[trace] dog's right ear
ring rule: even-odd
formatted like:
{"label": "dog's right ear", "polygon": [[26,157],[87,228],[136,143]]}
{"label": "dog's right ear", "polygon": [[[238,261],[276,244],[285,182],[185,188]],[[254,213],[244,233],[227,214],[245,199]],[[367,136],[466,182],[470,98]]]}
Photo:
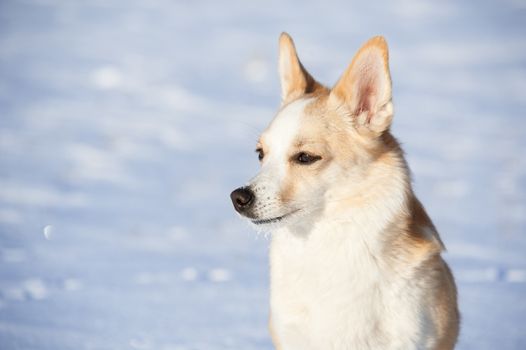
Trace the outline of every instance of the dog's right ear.
{"label": "dog's right ear", "polygon": [[294,43],[292,39],[287,33],[283,32],[280,36],[279,43],[279,72],[280,76],[282,104],[289,102],[305,94],[314,92],[318,89],[323,88],[322,85],[315,81],[302,65],[297,55]]}

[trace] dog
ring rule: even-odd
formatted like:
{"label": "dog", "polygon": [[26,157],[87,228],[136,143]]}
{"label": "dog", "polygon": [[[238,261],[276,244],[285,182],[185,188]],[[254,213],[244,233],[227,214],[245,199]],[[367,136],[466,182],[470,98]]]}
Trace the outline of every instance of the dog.
{"label": "dog", "polygon": [[261,166],[260,172],[245,186],[232,191],[231,197],[235,210],[260,229],[271,232],[270,255],[270,334],[277,350],[412,349],[453,349],[459,333],[459,315],[454,277],[440,254],[445,248],[431,220],[412,190],[410,172],[400,145],[390,132],[393,110],[387,43],[382,36],[373,37],[360,48],[347,69],[332,89],[323,86],[310,75],[299,60],[293,41],[288,34],[282,32],[279,42],[279,71],[282,101],[278,113],[258,141],[256,150]]}

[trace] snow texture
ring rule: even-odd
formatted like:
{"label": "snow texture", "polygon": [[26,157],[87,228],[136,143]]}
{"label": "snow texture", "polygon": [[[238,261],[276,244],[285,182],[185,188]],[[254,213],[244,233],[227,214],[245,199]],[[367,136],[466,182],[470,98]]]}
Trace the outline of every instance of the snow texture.
{"label": "snow texture", "polygon": [[274,115],[280,99],[276,63],[278,34],[285,29],[293,36],[306,67],[323,82],[333,84],[361,43],[373,35],[384,34],[390,44],[395,107],[394,132],[403,143],[414,175],[415,189],[437,226],[449,251],[444,255],[452,267],[459,285],[462,328],[458,349],[526,349],[526,9],[525,1],[345,1],[167,1],[94,1],[8,0],[0,2],[0,348],[5,350],[124,349],[188,350],[195,349],[272,349],[267,328],[268,300],[268,239],[257,235],[233,212],[228,194],[258,171],[254,149],[256,137]]}

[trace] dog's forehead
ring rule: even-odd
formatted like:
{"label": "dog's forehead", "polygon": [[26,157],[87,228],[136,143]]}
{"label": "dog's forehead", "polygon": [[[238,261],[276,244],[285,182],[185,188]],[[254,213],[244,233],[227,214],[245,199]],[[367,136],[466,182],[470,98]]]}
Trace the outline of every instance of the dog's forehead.
{"label": "dog's forehead", "polygon": [[306,108],[312,101],[312,99],[299,99],[287,105],[280,110],[268,127],[263,133],[261,137],[261,142],[276,150],[286,150],[291,145],[301,132],[302,125],[306,118]]}

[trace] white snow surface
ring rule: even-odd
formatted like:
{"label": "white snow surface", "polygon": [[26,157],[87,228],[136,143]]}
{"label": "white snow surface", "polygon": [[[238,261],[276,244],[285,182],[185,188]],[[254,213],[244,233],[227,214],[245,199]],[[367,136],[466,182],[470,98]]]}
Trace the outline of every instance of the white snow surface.
{"label": "white snow surface", "polygon": [[526,2],[520,1],[298,1],[98,1],[7,0],[0,2],[0,348],[5,350],[120,349],[188,350],[195,349],[273,349],[267,330],[268,298],[268,238],[256,234],[233,212],[228,193],[248,180],[259,168],[253,150],[257,136],[273,116],[280,101],[277,74],[277,37],[282,30],[293,35],[305,66],[322,82],[333,84],[361,43],[378,33],[386,36],[390,45],[395,107],[394,133],[404,145],[413,172],[415,189],[437,226],[449,251],[444,256],[451,265],[459,286],[462,327],[458,349],[526,349]]}

